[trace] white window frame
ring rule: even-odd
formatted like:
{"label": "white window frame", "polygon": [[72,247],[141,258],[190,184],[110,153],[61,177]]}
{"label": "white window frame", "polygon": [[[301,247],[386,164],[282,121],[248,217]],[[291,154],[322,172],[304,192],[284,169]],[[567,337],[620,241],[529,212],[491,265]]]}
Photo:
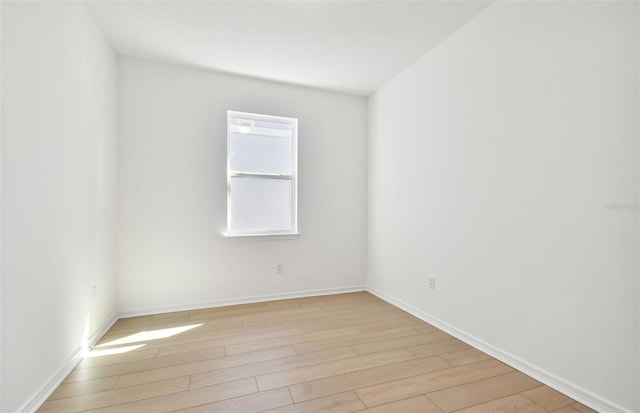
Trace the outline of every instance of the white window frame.
{"label": "white window frame", "polygon": [[[298,178],[297,165],[298,167],[297,151],[298,141],[298,119],[285,117],[244,112],[234,111],[229,110],[227,113],[227,229],[224,235],[229,237],[296,237],[299,235],[298,226],[298,213],[297,209],[298,203],[297,196],[298,190],[297,186]],[[291,175],[278,175],[274,174],[237,171],[231,170],[231,119],[239,117],[251,121],[260,121],[284,123],[291,125],[292,132],[291,141],[291,162],[292,170]],[[291,181],[291,228],[285,230],[279,229],[272,229],[241,231],[231,229],[233,207],[231,193],[231,178],[245,178],[243,177],[258,179],[283,179]]]}

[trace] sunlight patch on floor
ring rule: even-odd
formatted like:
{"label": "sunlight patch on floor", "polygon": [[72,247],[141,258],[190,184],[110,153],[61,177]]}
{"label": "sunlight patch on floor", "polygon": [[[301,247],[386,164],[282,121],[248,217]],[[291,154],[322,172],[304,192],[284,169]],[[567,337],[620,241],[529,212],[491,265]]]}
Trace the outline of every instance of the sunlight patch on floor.
{"label": "sunlight patch on floor", "polygon": [[135,345],[108,349],[100,350],[93,350],[88,353],[85,357],[90,358],[106,356],[125,353],[138,349],[145,346],[147,344],[141,344]]}
{"label": "sunlight patch on floor", "polygon": [[122,338],[98,345],[97,347],[102,347],[115,346],[153,340],[161,339],[171,337],[204,325],[201,322],[200,324],[196,324],[177,327],[140,332]]}

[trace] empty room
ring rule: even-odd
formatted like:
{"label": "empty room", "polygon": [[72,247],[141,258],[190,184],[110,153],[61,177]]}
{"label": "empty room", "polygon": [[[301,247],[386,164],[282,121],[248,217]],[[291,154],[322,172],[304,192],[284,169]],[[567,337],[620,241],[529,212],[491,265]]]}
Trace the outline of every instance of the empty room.
{"label": "empty room", "polygon": [[0,412],[209,412],[640,413],[640,145],[640,1],[447,1],[1,1]]}

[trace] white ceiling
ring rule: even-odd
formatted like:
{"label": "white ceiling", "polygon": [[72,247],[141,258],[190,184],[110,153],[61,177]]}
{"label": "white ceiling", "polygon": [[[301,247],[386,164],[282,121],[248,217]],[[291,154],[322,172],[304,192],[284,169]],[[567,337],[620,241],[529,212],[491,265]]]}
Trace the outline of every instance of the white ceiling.
{"label": "white ceiling", "polygon": [[270,80],[362,95],[369,95],[432,48],[489,5],[490,1],[444,1],[104,1],[90,2],[89,6],[113,47],[119,54],[243,75]]}

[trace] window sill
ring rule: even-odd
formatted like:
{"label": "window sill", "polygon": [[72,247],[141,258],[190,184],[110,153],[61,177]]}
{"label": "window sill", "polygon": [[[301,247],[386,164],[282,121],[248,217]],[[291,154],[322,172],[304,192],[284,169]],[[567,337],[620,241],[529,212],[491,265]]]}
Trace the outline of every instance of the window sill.
{"label": "window sill", "polygon": [[282,233],[260,234],[231,234],[224,232],[223,236],[227,238],[234,239],[268,240],[297,239],[301,235],[299,232],[291,233]]}

